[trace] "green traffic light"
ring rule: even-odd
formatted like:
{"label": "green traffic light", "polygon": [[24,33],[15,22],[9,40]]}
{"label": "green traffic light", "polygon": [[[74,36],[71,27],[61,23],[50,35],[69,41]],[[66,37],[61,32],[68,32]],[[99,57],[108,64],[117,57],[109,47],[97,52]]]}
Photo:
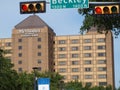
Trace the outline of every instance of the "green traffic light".
{"label": "green traffic light", "polygon": [[36,5],[36,9],[39,10],[41,10],[41,6],[38,2]]}
{"label": "green traffic light", "polygon": [[112,13],[117,13],[117,7],[115,6],[114,5],[111,9]]}

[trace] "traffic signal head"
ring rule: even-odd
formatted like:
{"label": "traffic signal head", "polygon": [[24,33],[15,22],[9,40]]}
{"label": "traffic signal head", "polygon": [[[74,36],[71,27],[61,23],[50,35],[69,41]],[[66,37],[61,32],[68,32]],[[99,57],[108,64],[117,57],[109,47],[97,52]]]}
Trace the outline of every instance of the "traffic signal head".
{"label": "traffic signal head", "polygon": [[93,11],[95,15],[100,15],[109,14],[107,15],[114,14],[120,14],[120,3],[118,2],[97,2],[95,3],[91,3],[89,4],[93,7]]}
{"label": "traffic signal head", "polygon": [[41,13],[46,12],[46,2],[44,1],[33,1],[31,2],[20,2],[20,13],[22,14],[35,13]]}

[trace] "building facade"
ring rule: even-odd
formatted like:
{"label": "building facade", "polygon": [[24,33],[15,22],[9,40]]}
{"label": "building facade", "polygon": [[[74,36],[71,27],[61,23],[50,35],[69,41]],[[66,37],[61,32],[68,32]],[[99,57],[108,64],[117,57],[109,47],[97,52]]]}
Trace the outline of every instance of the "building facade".
{"label": "building facade", "polygon": [[14,62],[14,69],[20,72],[24,71],[31,72],[33,67],[38,67],[39,72],[40,71],[54,71],[59,73],[64,76],[64,82],[68,82],[70,81],[77,80],[83,82],[83,84],[90,84],[94,86],[97,85],[101,85],[105,86],[110,84],[110,85],[114,86],[114,69],[113,40],[112,33],[108,31],[108,34],[103,34],[97,33],[96,29],[95,28],[91,28],[91,30],[84,35],[74,35],[56,36],[54,31],[42,20],[37,16],[36,15],[32,15],[27,18],[15,26],[15,27],[12,32],[12,38],[6,39],[0,39],[0,46],[1,48],[10,50],[13,53],[9,54],[5,54],[12,59],[11,60],[13,64]]}
{"label": "building facade", "polygon": [[55,46],[54,44],[55,50],[55,71],[60,73],[60,74],[64,76],[65,79],[63,80],[66,82],[73,80],[78,80],[84,83],[85,84],[99,85],[105,85],[114,84],[114,74],[113,49],[112,33],[110,31],[107,35],[103,34],[100,34],[95,31],[89,31],[86,35],[62,36],[56,36],[55,39]]}
{"label": "building facade", "polygon": [[6,51],[5,57],[9,59],[11,59],[12,53],[12,39],[10,38],[2,38],[4,39],[0,39],[0,48]]}

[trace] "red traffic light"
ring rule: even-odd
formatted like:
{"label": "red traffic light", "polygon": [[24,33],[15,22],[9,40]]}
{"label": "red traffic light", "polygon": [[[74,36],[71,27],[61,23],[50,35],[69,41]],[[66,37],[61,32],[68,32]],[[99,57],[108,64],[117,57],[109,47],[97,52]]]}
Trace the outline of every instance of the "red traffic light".
{"label": "red traffic light", "polygon": [[21,14],[34,13],[41,13],[46,12],[46,2],[44,1],[33,1],[35,2],[31,1],[33,2],[21,2],[20,5],[20,12]]}
{"label": "red traffic light", "polygon": [[119,14],[120,13],[119,9],[120,11],[119,5],[96,5],[94,9],[94,14],[97,14],[95,15],[100,14]]}
{"label": "red traffic light", "polygon": [[27,5],[24,5],[24,3],[21,7],[21,8],[23,11],[27,11],[28,9]]}
{"label": "red traffic light", "polygon": [[96,7],[95,9],[95,13],[98,14],[102,14],[102,9],[100,7]]}

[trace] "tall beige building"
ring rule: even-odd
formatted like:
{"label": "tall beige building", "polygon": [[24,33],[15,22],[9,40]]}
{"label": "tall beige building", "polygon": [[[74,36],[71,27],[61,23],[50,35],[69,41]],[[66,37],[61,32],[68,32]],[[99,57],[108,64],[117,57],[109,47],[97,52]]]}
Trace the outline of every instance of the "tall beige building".
{"label": "tall beige building", "polygon": [[96,85],[110,85],[108,84],[114,85],[114,69],[113,45],[112,34],[110,31],[107,35],[98,33],[93,29],[92,29],[85,35],[80,35],[56,36],[55,39],[55,46],[54,44],[55,50],[55,60],[54,58],[55,64],[55,71],[60,73],[60,74],[64,76],[65,79],[63,80],[66,82],[73,80],[78,80],[84,83],[85,84],[91,84],[95,86]]}
{"label": "tall beige building", "polygon": [[51,28],[43,21],[37,16],[36,15],[32,15],[24,20],[18,24],[17,24],[13,30],[12,35],[12,48],[13,52],[12,57],[12,61],[15,65],[15,69],[20,72],[23,71],[31,72],[33,67],[38,67],[40,71],[53,71],[53,53],[54,48],[53,47],[53,42],[55,34]]}
{"label": "tall beige building", "polygon": [[11,58],[11,61],[15,64],[14,69],[15,69],[19,72],[25,71],[30,72],[31,72],[33,67],[38,67],[39,69],[37,70],[42,71],[53,71],[58,72],[62,75],[64,76],[64,82],[66,82],[76,80],[83,82],[83,84],[90,84],[94,86],[97,85],[101,85],[105,86],[110,84],[114,86],[114,67],[113,46],[113,40],[112,33],[108,31],[108,34],[103,34],[97,33],[96,29],[95,28],[91,28],[91,30],[84,35],[74,35],[56,36],[54,31],[42,20],[37,16],[36,15],[32,15],[27,18],[15,26],[12,33],[12,38],[10,39],[0,39],[0,47],[5,48],[3,49],[7,48],[5,43],[9,42],[11,43],[9,47],[9,48],[12,52],[12,54],[10,54]]}

